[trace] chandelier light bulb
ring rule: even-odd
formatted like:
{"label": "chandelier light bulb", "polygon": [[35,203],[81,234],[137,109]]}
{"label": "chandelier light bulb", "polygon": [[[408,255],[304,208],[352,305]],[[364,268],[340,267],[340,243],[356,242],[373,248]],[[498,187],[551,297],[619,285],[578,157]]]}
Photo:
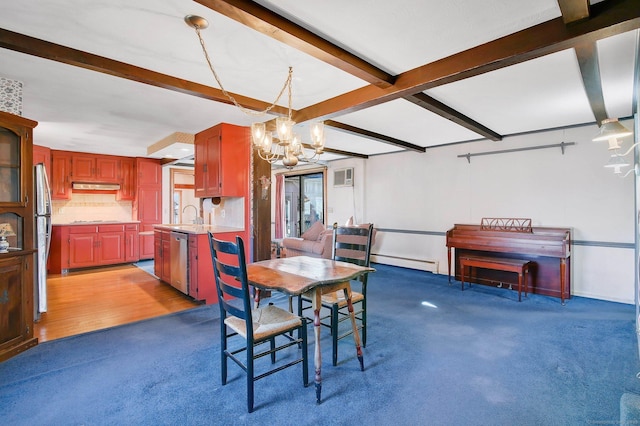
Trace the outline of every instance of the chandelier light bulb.
{"label": "chandelier light bulb", "polygon": [[252,140],[255,147],[262,148],[265,136],[265,123],[253,123],[251,126],[251,130]]}
{"label": "chandelier light bulb", "polygon": [[287,117],[276,117],[276,127],[278,136],[280,143],[284,145],[288,145],[292,138],[293,134],[293,127],[295,124],[292,120]]}

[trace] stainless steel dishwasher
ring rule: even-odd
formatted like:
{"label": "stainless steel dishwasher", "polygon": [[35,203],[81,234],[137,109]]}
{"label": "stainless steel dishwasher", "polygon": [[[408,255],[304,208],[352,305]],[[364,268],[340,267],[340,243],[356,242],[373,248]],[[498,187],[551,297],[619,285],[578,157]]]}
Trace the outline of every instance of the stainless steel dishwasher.
{"label": "stainless steel dishwasher", "polygon": [[170,249],[171,257],[170,261],[171,281],[171,285],[185,294],[189,295],[188,280],[188,270],[187,266],[188,256],[188,234],[180,232],[171,232],[170,237]]}

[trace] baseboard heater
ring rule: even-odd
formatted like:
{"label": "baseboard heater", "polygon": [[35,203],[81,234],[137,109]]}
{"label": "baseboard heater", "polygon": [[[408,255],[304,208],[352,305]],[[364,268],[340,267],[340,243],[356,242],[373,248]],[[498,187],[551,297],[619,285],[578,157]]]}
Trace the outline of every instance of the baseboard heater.
{"label": "baseboard heater", "polygon": [[439,274],[439,261],[435,260],[412,258],[396,256],[382,254],[378,254],[372,253],[371,256],[381,257],[393,259],[403,260],[407,261],[414,262],[424,263],[432,267],[431,273]]}

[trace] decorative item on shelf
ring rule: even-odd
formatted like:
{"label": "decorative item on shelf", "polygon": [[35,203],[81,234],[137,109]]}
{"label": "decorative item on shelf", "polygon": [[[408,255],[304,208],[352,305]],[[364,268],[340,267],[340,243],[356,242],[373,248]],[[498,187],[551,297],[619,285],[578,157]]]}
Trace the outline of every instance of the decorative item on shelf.
{"label": "decorative item on shelf", "polygon": [[[199,16],[193,15],[187,15],[184,19],[188,26],[194,28],[200,42],[204,56],[211,71],[223,94],[238,108],[245,114],[253,116],[262,116],[271,111],[276,106],[286,89],[288,95],[287,116],[277,117],[275,125],[277,136],[274,145],[274,137],[268,129],[269,124],[264,122],[256,122],[251,125],[251,132],[253,144],[257,151],[260,158],[272,164],[280,160],[288,170],[294,167],[301,161],[316,163],[324,150],[324,122],[313,122],[310,129],[311,139],[311,145],[305,144],[297,133],[293,133],[296,124],[292,119],[292,82],[293,68],[289,67],[288,76],[275,101],[263,111],[255,111],[247,109],[238,103],[232,94],[227,92],[215,70],[199,30],[209,27],[207,20]],[[313,149],[313,154],[309,156],[305,153],[305,148]]]}
{"label": "decorative item on shelf", "polygon": [[[593,139],[594,142],[601,141],[608,141],[609,145],[608,149],[614,152],[610,156],[609,161],[603,166],[606,168],[612,168],[615,175],[621,175],[622,173],[621,168],[631,166],[631,164],[623,158],[630,153],[639,144],[637,143],[632,145],[624,154],[621,154],[617,151],[621,148],[619,144],[619,139],[632,135],[633,133],[625,127],[616,119],[609,118],[602,121],[598,134]],[[636,169],[635,167],[621,177],[625,177],[630,173]]]}
{"label": "decorative item on shelf", "polygon": [[14,236],[16,235],[10,223],[2,223],[0,226],[0,253],[7,253],[9,250],[9,242],[7,241],[7,237]]}

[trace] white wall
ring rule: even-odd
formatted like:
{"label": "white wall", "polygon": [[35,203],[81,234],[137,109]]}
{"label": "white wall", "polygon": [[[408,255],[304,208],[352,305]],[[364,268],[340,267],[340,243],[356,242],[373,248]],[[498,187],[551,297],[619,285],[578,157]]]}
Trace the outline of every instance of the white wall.
{"label": "white wall", "polygon": [[[375,227],[409,232],[379,232],[372,252],[392,256],[436,260],[440,265],[440,273],[448,273],[444,232],[457,223],[478,224],[483,217],[514,217],[531,218],[535,226],[572,227],[575,244],[572,254],[572,294],[634,304],[634,248],[615,247],[616,243],[632,245],[634,241],[634,197],[632,176],[622,179],[603,167],[609,157],[606,142],[591,142],[598,128],[594,125],[508,137],[499,142],[480,141],[430,149],[425,153],[407,152],[375,156],[366,159],[347,159],[329,163],[328,175],[328,223],[344,223],[352,214],[358,223],[373,222]],[[577,143],[566,148],[563,156],[560,147],[472,157],[470,163],[457,155],[557,144],[564,141]],[[333,188],[332,169],[354,167],[354,188]],[[432,265],[381,257],[371,259],[381,263],[432,270]],[[632,144],[633,137],[623,139],[624,151]],[[633,129],[632,120],[622,122],[628,129]]]}

